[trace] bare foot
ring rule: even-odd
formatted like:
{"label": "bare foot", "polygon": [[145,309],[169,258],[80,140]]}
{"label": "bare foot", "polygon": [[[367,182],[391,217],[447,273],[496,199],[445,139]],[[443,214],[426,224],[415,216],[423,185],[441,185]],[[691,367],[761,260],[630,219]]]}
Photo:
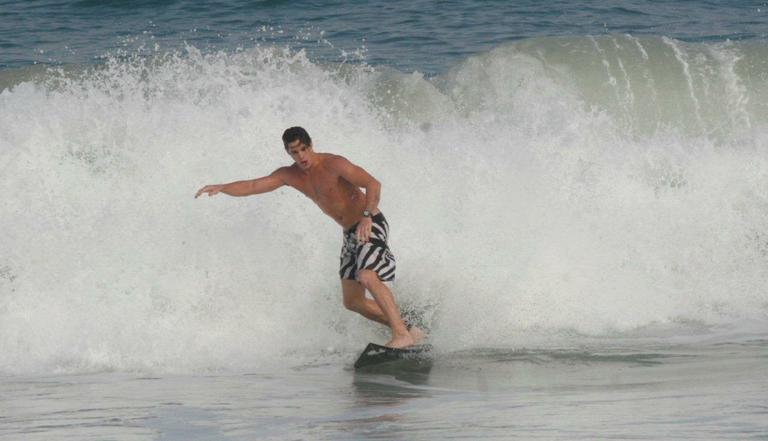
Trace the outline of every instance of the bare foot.
{"label": "bare foot", "polygon": [[421,329],[416,326],[411,326],[411,327],[408,331],[412,338],[413,338],[414,344],[421,342],[425,337],[424,333]]}
{"label": "bare foot", "polygon": [[410,346],[412,346],[415,342],[413,338],[410,334],[403,334],[405,335],[396,336],[384,345],[391,348],[404,348]]}

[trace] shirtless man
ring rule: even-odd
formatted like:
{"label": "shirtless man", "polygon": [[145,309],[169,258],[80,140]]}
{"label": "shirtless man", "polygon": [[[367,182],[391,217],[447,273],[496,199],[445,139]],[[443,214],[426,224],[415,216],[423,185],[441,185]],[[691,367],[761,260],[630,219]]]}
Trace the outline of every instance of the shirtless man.
{"label": "shirtless man", "polygon": [[[233,196],[246,196],[269,192],[287,184],[301,192],[317,204],[323,212],[335,220],[344,230],[340,272],[344,306],[348,309],[357,312],[367,318],[389,326],[393,336],[386,346],[400,348],[412,345],[424,336],[417,327],[407,328],[401,316],[392,294],[385,282],[392,281],[395,275],[395,259],[388,246],[388,223],[378,208],[381,184],[368,173],[341,156],[314,152],[310,135],[302,127],[291,127],[285,131],[282,137],[285,149],[294,161],[291,166],[281,167],[269,175],[260,178],[223,184],[205,186],[196,193],[195,199],[204,193],[213,196],[221,192]],[[374,300],[365,297],[365,289],[371,293]]]}

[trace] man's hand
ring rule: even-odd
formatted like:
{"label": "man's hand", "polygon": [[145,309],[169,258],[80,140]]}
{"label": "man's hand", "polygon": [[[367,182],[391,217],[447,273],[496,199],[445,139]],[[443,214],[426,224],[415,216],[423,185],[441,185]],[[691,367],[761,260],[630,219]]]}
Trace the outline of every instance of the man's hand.
{"label": "man's hand", "polygon": [[207,193],[209,197],[213,196],[217,194],[222,190],[225,185],[224,184],[221,184],[217,185],[209,185],[205,186],[198,191],[195,196],[195,198],[198,198],[201,194],[206,193]]}
{"label": "man's hand", "polygon": [[368,242],[371,235],[372,223],[372,219],[369,217],[363,217],[359,222],[356,230],[357,240],[363,242]]}

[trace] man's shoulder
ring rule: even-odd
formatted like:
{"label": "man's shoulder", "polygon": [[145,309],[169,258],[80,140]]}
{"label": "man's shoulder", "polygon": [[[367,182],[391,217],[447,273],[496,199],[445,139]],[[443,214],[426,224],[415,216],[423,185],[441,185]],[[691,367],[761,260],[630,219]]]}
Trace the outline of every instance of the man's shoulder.
{"label": "man's shoulder", "polygon": [[351,162],[341,155],[327,153],[323,153],[323,162],[326,168],[333,170],[338,170]]}
{"label": "man's shoulder", "polygon": [[329,153],[317,153],[325,160],[334,161],[341,160],[345,160],[347,159],[342,156],[337,154]]}
{"label": "man's shoulder", "polygon": [[280,179],[284,182],[288,184],[287,180],[291,179],[298,175],[299,169],[296,164],[293,164],[289,166],[284,166],[280,167],[273,171],[271,175]]}
{"label": "man's shoulder", "polygon": [[293,164],[289,166],[282,166],[273,171],[272,175],[277,175],[290,174],[296,172],[298,169],[296,165],[297,164]]}

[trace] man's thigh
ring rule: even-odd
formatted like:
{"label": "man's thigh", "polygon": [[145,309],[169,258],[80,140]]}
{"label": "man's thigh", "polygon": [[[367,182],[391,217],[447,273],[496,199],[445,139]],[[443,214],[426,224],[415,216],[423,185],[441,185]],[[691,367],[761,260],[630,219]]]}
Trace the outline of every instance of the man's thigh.
{"label": "man's thigh", "polygon": [[343,298],[345,305],[349,302],[353,303],[357,301],[364,299],[365,293],[365,288],[361,284],[356,281],[347,279],[341,279],[342,288],[343,292]]}

